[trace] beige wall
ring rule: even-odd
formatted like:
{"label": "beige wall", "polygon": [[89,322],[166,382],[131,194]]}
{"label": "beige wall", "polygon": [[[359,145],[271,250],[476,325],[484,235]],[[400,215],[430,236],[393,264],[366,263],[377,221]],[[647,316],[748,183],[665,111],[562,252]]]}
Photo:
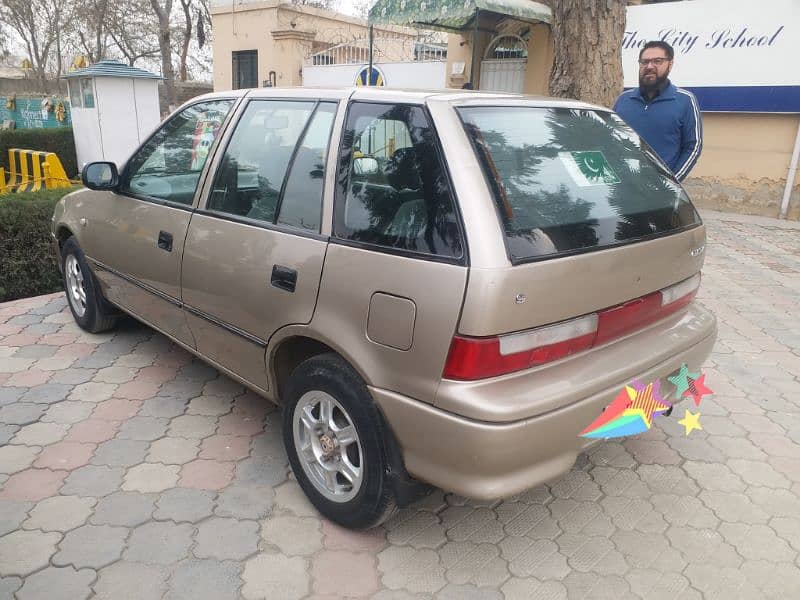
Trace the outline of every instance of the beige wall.
{"label": "beige wall", "polygon": [[[278,86],[302,86],[302,69],[305,58],[316,48],[367,37],[369,29],[363,20],[304,6],[298,6],[274,0],[262,2],[233,4],[226,8],[212,8],[214,34],[213,43],[213,81],[215,90],[227,90],[232,88],[232,51],[258,50],[258,85],[266,79],[269,71],[276,71]],[[413,48],[414,31],[397,27],[376,27],[373,32],[377,39],[376,52],[383,56],[392,56],[396,60]]]}
{"label": "beige wall", "polygon": [[[778,216],[800,118],[799,115],[719,113],[703,113],[704,143],[702,155],[687,181],[686,186],[696,204],[702,207],[775,217]],[[800,219],[800,178],[796,178],[791,198],[789,218]]]}
{"label": "beige wall", "polygon": [[[543,24],[533,24],[521,22],[506,22],[502,33],[518,35],[527,31],[529,43],[527,68],[523,93],[535,95],[547,95],[549,76],[553,58],[552,44],[549,25]],[[470,68],[472,57],[472,32],[468,31],[461,34],[452,34],[448,35],[447,83],[449,87],[458,88],[470,80]],[[479,30],[476,34],[476,62],[474,76],[474,89],[480,89],[480,63],[492,39],[499,34],[481,30],[495,31],[501,19],[495,15],[485,14],[480,17]],[[465,64],[463,75],[453,75],[453,65],[460,62]]]}

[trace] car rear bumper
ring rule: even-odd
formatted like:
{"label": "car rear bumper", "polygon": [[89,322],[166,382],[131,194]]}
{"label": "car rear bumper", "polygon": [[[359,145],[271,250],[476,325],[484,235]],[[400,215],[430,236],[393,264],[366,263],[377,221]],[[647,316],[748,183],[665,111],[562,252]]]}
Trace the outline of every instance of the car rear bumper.
{"label": "car rear bumper", "polygon": [[[716,339],[716,320],[704,309],[693,308],[705,327],[693,329],[695,336],[685,339],[686,346],[648,368],[630,372],[602,390],[589,393],[577,400],[536,416],[509,422],[491,422],[468,418],[386,390],[371,388],[373,396],[385,415],[402,449],[406,468],[411,475],[443,489],[476,499],[493,499],[506,497],[559,477],[571,468],[580,452],[596,441],[578,437],[579,433],[593,421],[631,379],[636,378],[646,383],[665,378],[685,363],[696,371],[710,354]],[[589,389],[588,383],[579,381],[563,386],[564,398],[575,398],[575,387]],[[536,385],[530,385],[528,396],[535,396],[538,390]],[[665,392],[674,389],[668,384],[662,387]]]}

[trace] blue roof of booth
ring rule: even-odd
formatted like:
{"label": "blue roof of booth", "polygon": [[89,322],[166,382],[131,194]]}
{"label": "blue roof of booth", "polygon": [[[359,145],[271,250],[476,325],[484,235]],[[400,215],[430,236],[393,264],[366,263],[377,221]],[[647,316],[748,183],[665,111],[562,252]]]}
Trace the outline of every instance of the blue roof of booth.
{"label": "blue roof of booth", "polygon": [[129,66],[117,60],[107,59],[85,68],[77,70],[64,75],[65,78],[82,77],[123,77],[134,78],[157,79],[164,79],[161,76],[139,68]]}

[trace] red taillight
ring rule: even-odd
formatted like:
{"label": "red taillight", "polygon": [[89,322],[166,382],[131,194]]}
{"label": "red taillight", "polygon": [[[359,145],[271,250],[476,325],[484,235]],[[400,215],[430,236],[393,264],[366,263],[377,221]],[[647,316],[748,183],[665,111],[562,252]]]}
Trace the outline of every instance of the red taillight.
{"label": "red taillight", "polygon": [[519,333],[489,338],[472,338],[458,335],[453,338],[443,373],[443,378],[458,380],[474,380],[492,377],[521,370],[561,359],[573,354],[621,337],[662,319],[689,304],[696,295],[700,282],[700,273],[689,279],[654,293],[572,320]]}

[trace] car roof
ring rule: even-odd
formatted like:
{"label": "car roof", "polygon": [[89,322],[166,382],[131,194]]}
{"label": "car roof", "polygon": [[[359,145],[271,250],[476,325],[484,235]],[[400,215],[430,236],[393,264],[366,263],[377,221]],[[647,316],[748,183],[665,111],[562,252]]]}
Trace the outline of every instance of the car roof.
{"label": "car roof", "polygon": [[441,102],[462,106],[469,105],[492,105],[556,107],[595,110],[610,110],[604,107],[569,99],[498,92],[446,89],[410,89],[367,86],[363,87],[287,87],[259,88],[218,92],[203,95],[202,99],[225,98],[246,96],[250,98],[297,98],[341,100],[347,98],[358,100],[385,102],[410,102],[414,103]]}

